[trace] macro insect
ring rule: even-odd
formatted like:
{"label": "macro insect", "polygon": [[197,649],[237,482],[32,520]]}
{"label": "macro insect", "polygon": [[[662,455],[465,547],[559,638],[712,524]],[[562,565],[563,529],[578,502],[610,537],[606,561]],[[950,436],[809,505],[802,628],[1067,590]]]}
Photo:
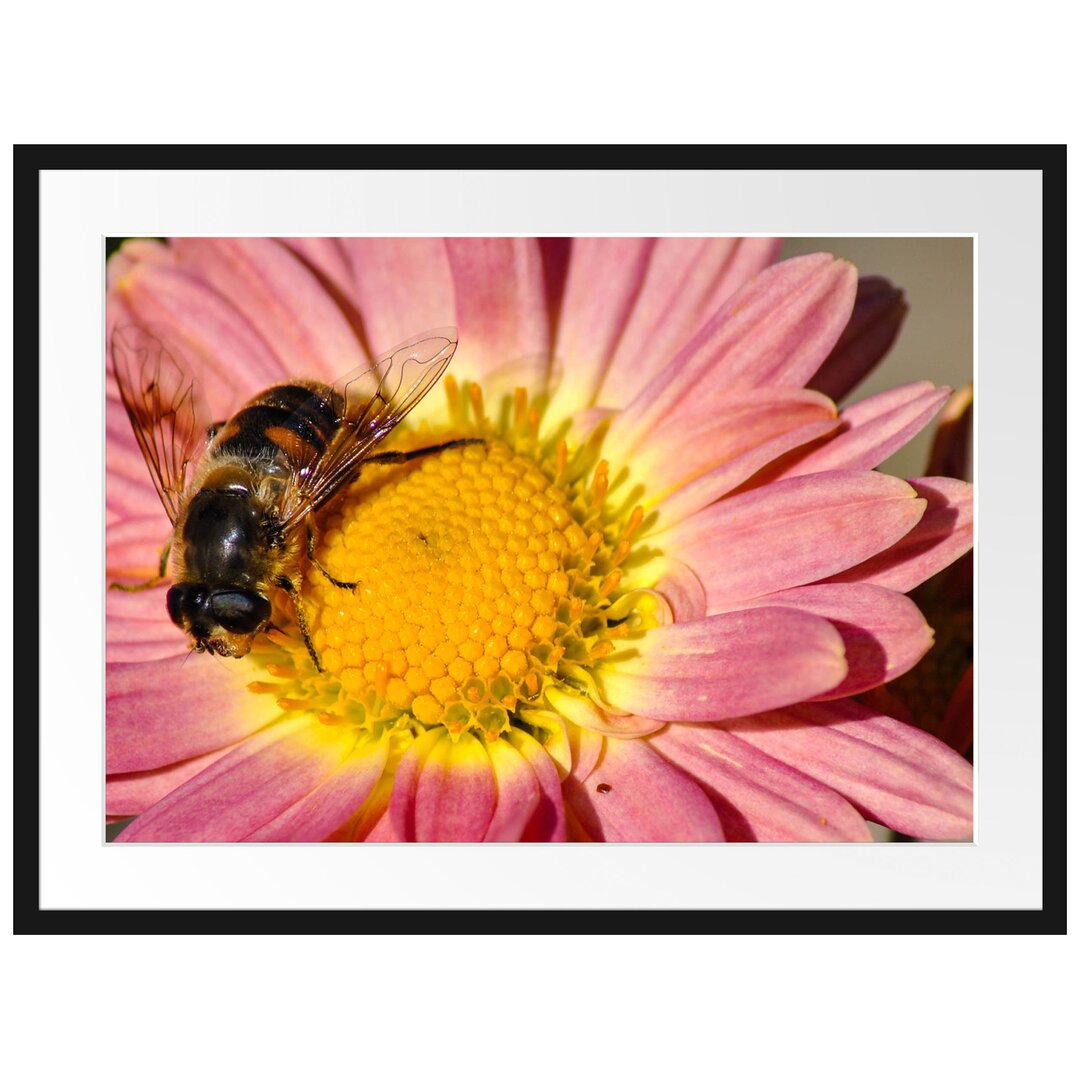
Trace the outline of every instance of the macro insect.
{"label": "macro insect", "polygon": [[237,658],[247,655],[256,636],[271,627],[272,591],[279,588],[289,595],[306,647],[317,669],[322,670],[301,604],[300,588],[307,561],[339,588],[353,589],[360,583],[335,580],[316,560],[314,516],[357,478],[362,465],[396,465],[482,439],[458,439],[408,451],[373,451],[439,380],[457,348],[456,329],[439,329],[417,336],[330,385],[301,380],[271,386],[247,402],[228,421],[212,424],[189,371],[172,352],[145,328],[128,324],[113,330],[111,353],[119,393],[157,491],[174,529],[162,553],[158,576],[140,585],[112,585],[134,591],[172,580],[165,603],[171,621],[191,637],[195,651]]}

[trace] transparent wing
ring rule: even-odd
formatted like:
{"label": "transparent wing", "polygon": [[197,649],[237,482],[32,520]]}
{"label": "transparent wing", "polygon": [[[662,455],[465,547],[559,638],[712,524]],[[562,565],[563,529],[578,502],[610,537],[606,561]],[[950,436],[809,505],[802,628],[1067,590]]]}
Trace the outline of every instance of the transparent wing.
{"label": "transparent wing", "polygon": [[305,515],[318,509],[355,477],[363,461],[435,385],[451,361],[458,342],[456,328],[442,328],[421,334],[377,358],[370,366],[360,367],[316,394],[314,403],[303,406],[300,412],[314,407],[333,410],[337,417],[336,430],[324,452],[296,471],[282,504],[283,527],[289,527]]}
{"label": "transparent wing", "polygon": [[137,440],[160,498],[172,522],[176,522],[190,462],[207,443],[208,414],[197,399],[194,380],[183,363],[152,334],[140,326],[129,324],[114,328],[111,343],[113,367],[121,398],[130,419]]}

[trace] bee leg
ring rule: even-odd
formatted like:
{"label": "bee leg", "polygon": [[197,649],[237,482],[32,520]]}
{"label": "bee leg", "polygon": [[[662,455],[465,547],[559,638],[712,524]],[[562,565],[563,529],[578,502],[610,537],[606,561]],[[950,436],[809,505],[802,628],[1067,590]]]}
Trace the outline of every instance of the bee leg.
{"label": "bee leg", "polygon": [[277,579],[276,584],[287,592],[292,599],[298,622],[307,650],[317,671],[323,674],[323,669],[311,639],[306,620],[300,600],[300,595],[298,585],[287,577],[282,576]]}
{"label": "bee leg", "polygon": [[360,476],[361,469],[369,464],[390,465],[398,465],[420,458],[447,450],[467,445],[484,443],[485,439],[471,437],[452,440],[432,446],[419,448],[409,451],[387,451],[364,458],[360,466],[353,471],[345,481],[343,486],[354,483]]}
{"label": "bee leg", "polygon": [[139,584],[131,585],[116,582],[110,583],[110,588],[124,591],[137,592],[156,586],[165,580],[171,544],[171,539],[163,548],[160,559],[158,575]]}
{"label": "bee leg", "polygon": [[314,555],[314,546],[315,542],[313,530],[309,527],[307,533],[307,552],[309,560],[316,569],[320,572],[333,584],[338,587],[349,590],[354,590],[360,583],[359,581],[355,582],[347,582],[341,581],[333,577],[321,564]]}
{"label": "bee leg", "polygon": [[426,456],[462,446],[482,443],[486,440],[479,438],[460,438],[432,446],[419,448],[409,451],[388,451],[365,458],[363,464],[376,464],[393,465],[405,463]]}

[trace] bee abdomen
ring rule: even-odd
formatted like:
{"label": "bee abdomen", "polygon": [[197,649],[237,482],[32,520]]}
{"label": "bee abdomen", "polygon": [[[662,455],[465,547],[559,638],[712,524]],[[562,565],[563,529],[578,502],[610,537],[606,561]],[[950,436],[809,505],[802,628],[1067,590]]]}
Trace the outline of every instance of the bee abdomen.
{"label": "bee abdomen", "polygon": [[299,467],[322,454],[337,428],[338,416],[324,389],[316,384],[295,383],[271,387],[259,394],[240,410],[215,437],[211,452],[215,456],[225,454],[248,458],[259,458],[284,456],[293,467]]}

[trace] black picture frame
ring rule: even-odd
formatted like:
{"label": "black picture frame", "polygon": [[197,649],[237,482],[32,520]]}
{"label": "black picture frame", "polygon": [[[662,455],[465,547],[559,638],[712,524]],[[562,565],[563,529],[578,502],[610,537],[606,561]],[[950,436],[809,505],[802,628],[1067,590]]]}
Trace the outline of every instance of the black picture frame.
{"label": "black picture frame", "polygon": [[[765,169],[1034,170],[1042,175],[1043,356],[1064,355],[1066,258],[1064,223],[1066,215],[1066,148],[1062,145],[569,146],[490,145],[469,147],[470,166],[480,169],[697,170]],[[19,145],[14,148],[14,356],[15,446],[36,446],[44,435],[39,388],[39,181],[42,170],[373,169],[372,162],[392,162],[397,170],[434,157],[419,151],[404,157],[392,146],[245,146]],[[27,721],[39,717],[38,680],[19,680],[18,720],[14,725],[14,933],[19,934],[181,934],[350,933],[356,920],[343,910],[301,911],[267,910],[43,910],[40,903],[39,750],[37,725]],[[929,934],[1061,934],[1065,932],[1066,750],[1065,724],[1044,730],[1042,749],[1042,907],[1037,910],[723,910],[725,933],[810,934],[854,933]],[[14,612],[19,613],[13,652],[18,671],[39,671],[40,574],[38,515],[42,477],[36,454],[14,471],[19,560],[13,583]],[[1044,481],[1043,566],[1065,564],[1061,499],[1049,495],[1062,487],[1063,457],[1051,441],[1065,429],[1064,400],[1051,379],[1043,382]],[[649,911],[546,910],[541,933],[664,932],[640,917]],[[1056,699],[1065,666],[1065,637],[1050,624],[1043,582],[1044,694]],[[688,909],[664,924],[678,934],[716,933],[715,911]],[[424,934],[424,926],[465,927],[466,920],[429,920],[410,932]]]}

